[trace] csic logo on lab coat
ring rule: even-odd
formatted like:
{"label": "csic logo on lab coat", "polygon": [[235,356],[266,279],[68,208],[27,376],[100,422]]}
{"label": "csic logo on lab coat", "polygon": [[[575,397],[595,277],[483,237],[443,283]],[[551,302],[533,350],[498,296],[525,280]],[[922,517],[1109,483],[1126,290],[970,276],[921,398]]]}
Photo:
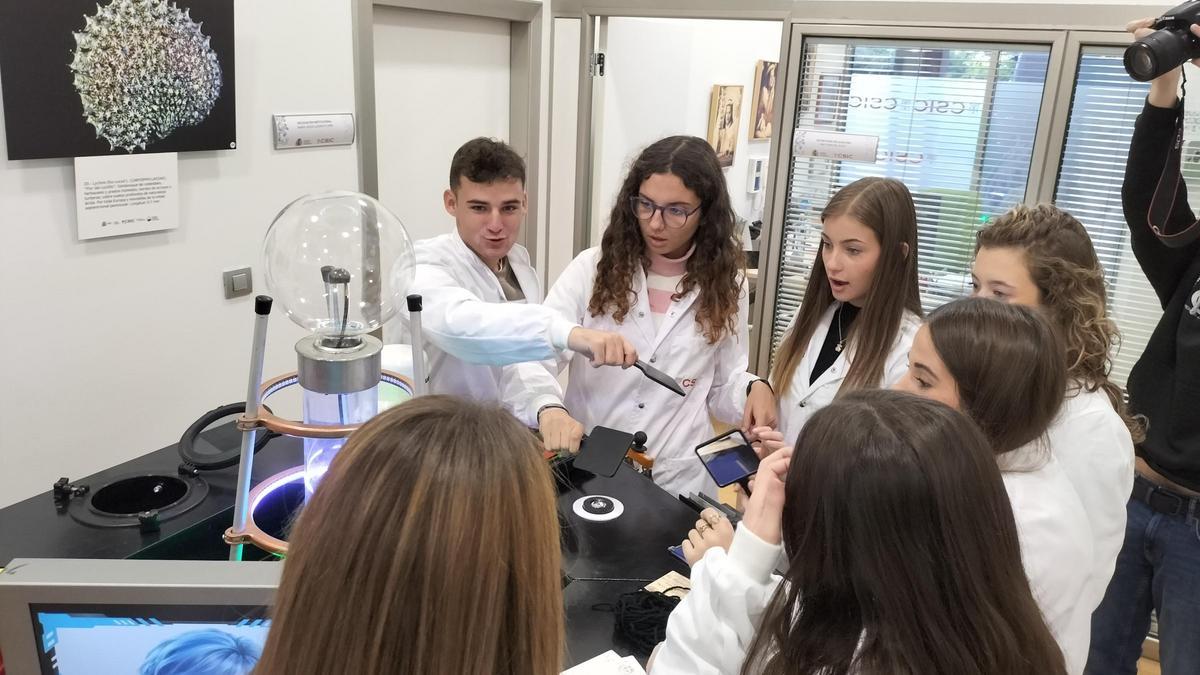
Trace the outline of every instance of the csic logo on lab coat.
{"label": "csic logo on lab coat", "polygon": [[686,378],[680,381],[681,386],[685,389],[689,389],[694,387],[697,381],[696,378]]}

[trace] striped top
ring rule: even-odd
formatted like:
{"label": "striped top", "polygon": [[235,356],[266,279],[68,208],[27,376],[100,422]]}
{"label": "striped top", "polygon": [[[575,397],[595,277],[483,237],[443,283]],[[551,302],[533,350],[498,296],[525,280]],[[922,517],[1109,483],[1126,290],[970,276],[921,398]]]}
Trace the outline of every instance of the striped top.
{"label": "striped top", "polygon": [[648,298],[656,331],[660,327],[663,317],[668,311],[673,302],[673,297],[677,292],[681,281],[686,272],[687,261],[696,249],[694,243],[687,253],[677,259],[650,253],[650,266],[646,273]]}

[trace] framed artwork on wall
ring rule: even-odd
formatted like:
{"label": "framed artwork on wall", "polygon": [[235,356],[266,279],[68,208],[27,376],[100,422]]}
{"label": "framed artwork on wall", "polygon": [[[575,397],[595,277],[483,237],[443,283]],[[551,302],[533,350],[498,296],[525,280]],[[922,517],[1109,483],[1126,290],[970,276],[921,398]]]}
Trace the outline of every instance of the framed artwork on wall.
{"label": "framed artwork on wall", "polygon": [[228,150],[236,148],[236,128],[233,0],[99,0],[6,0],[0,3],[0,67],[8,160],[208,150]]}
{"label": "framed artwork on wall", "polygon": [[708,141],[716,152],[721,166],[726,168],[732,166],[737,143],[737,137],[743,93],[743,85],[714,85],[710,101],[710,114],[708,134]]}
{"label": "framed artwork on wall", "polygon": [[771,138],[772,132],[772,115],[776,86],[776,74],[778,63],[760,60],[756,65],[751,108],[753,112],[749,129],[749,140],[767,140]]}

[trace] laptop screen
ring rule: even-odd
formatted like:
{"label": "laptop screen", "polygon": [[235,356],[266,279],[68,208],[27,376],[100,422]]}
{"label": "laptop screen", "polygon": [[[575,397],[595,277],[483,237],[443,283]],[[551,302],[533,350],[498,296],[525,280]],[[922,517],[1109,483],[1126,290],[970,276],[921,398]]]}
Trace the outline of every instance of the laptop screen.
{"label": "laptop screen", "polygon": [[267,608],[262,606],[200,605],[145,605],[29,604],[42,675],[79,675],[101,673],[116,675],[161,675],[186,673],[190,675],[248,675],[257,664],[268,632]]}

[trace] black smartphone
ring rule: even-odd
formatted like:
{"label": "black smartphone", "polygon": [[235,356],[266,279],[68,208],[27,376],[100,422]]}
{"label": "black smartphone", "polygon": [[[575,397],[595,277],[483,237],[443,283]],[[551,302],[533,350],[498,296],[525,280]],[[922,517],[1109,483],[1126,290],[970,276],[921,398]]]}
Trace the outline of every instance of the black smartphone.
{"label": "black smartphone", "polygon": [[611,477],[617,472],[633,442],[634,435],[597,425],[581,444],[580,451],[573,461],[574,468],[586,471],[600,476]]}
{"label": "black smartphone", "polygon": [[757,472],[759,465],[759,459],[749,441],[740,430],[735,429],[707,441],[696,447],[695,452],[718,486],[723,487],[746,480]]}

